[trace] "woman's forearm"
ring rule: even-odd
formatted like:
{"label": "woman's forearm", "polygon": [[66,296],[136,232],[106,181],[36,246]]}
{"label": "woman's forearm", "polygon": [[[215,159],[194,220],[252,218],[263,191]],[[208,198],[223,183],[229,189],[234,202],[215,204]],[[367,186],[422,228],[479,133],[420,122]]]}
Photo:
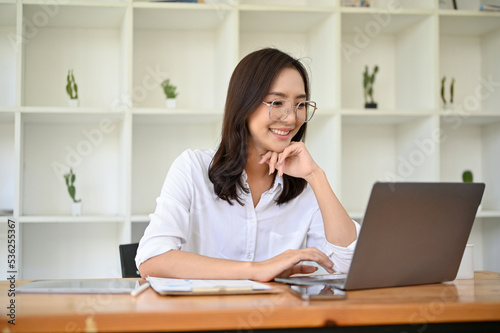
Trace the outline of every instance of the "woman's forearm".
{"label": "woman's forearm", "polygon": [[140,265],[139,269],[142,277],[148,276],[170,278],[197,279],[247,279],[265,282],[270,281],[277,276],[288,276],[295,273],[313,273],[317,268],[312,266],[304,265],[296,265],[303,261],[313,261],[317,263],[328,271],[333,272],[333,262],[322,252],[315,248],[303,248],[305,249],[288,250],[272,258],[258,262],[248,262],[214,258],[204,256],[193,253],[177,250],[173,250],[149,259]]}
{"label": "woman's forearm", "polygon": [[142,277],[152,276],[156,277],[194,279],[247,279],[251,278],[251,262],[246,262],[207,257],[193,253],[177,250],[172,250],[149,259],[141,264],[139,268]]}
{"label": "woman's forearm", "polygon": [[332,244],[345,247],[352,243],[357,238],[355,225],[350,217],[332,190],[325,173],[322,169],[318,169],[306,179],[314,192],[321,212],[324,224],[326,238]]}

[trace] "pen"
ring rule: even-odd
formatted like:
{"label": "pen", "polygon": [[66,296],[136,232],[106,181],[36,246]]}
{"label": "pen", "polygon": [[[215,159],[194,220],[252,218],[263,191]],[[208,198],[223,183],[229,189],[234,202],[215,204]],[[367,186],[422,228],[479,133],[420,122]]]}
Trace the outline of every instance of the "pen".
{"label": "pen", "polygon": [[136,296],[143,292],[144,291],[150,286],[149,282],[145,282],[144,284],[140,285],[141,286],[131,291],[131,296]]}

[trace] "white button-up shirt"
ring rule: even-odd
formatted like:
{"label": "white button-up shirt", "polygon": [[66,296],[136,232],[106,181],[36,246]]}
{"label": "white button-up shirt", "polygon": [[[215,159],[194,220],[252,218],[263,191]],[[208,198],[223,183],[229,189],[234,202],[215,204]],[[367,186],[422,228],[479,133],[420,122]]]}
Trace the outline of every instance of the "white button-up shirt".
{"label": "white button-up shirt", "polygon": [[[218,199],[214,192],[212,183],[208,177],[208,169],[216,150],[187,150],[178,157],[171,166],[158,199],[155,212],[150,215],[150,222],[140,242],[136,258],[137,267],[150,258],[174,249],[187,251],[215,258],[221,258],[242,261],[263,261],[282,253],[289,249],[298,249],[306,247],[315,247],[330,257],[334,264],[335,271],[347,272],[350,264],[356,241],[346,247],[334,246],[326,240],[322,218],[315,195],[308,185],[301,194],[285,204],[277,205],[275,201],[282,191],[283,177],[276,177],[273,187],[262,194],[259,202],[255,208],[250,193],[240,192],[244,207],[234,201],[232,206],[226,200]],[[246,173],[243,171],[242,177],[247,188]],[[360,225],[354,221],[358,235]]]}

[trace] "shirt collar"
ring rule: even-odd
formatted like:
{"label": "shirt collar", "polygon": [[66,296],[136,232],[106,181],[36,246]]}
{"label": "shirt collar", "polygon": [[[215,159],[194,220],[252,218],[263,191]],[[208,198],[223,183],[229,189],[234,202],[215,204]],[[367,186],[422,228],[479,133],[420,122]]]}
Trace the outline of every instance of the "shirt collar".
{"label": "shirt collar", "polygon": [[283,188],[283,177],[281,176],[276,175],[273,186],[269,191],[269,193],[273,193],[278,192],[276,193],[281,193],[281,192]]}
{"label": "shirt collar", "polygon": [[[281,176],[276,175],[272,188],[267,191],[268,192],[272,194],[277,193],[281,193],[283,186],[283,177]],[[244,169],[241,176],[243,182],[247,187],[248,185],[246,182],[248,177],[246,172]]]}

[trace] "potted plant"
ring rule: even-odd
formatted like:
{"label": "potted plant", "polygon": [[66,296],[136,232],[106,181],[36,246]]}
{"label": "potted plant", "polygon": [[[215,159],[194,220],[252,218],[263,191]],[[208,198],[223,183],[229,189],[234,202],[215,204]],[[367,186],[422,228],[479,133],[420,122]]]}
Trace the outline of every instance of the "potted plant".
{"label": "potted plant", "polygon": [[363,74],[363,86],[364,90],[365,108],[369,108],[376,109],[378,104],[374,102],[373,93],[373,88],[375,80],[375,77],[378,71],[378,67],[377,64],[374,68],[373,72],[370,76],[368,66],[365,66],[365,70]]}
{"label": "potted plant", "polygon": [[177,106],[176,99],[177,95],[178,97],[177,87],[170,82],[170,79],[165,79],[161,84],[162,87],[166,97],[166,107],[169,108],[174,108]]}
{"label": "potted plant", "polygon": [[76,193],[76,189],[74,185],[75,180],[77,176],[73,173],[72,168],[70,168],[70,172],[64,175],[65,181],[67,188],[69,194],[73,202],[72,205],[72,214],[73,216],[77,216],[81,215],[82,205],[81,199],[76,199],[75,197]]}
{"label": "potted plant", "polygon": [[73,70],[71,69],[69,70],[68,71],[67,78],[66,91],[69,96],[69,98],[68,105],[71,107],[75,107],[79,106],[78,93],[78,88],[74,77]]}

